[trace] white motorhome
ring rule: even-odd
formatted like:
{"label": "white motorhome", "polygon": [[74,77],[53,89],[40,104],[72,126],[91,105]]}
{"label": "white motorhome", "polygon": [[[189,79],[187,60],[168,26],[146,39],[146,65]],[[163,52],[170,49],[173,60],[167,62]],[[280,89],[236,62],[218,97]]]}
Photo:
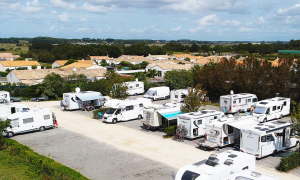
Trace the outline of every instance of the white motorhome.
{"label": "white motorhome", "polygon": [[29,110],[28,106],[24,104],[18,103],[11,103],[7,104],[0,104],[0,118],[5,119],[10,115],[16,113],[21,112],[25,112]]}
{"label": "white motorhome", "polygon": [[240,172],[230,176],[223,179],[220,180],[279,180],[279,178],[265,174],[255,171],[251,170],[250,170],[244,170]]}
{"label": "white motorhome", "polygon": [[80,109],[84,110],[85,105],[86,106],[90,106],[92,103],[92,106],[98,107],[102,106],[105,102],[105,99],[100,92],[90,91],[82,91],[81,93],[79,88],[76,88],[76,92],[74,93],[63,93],[63,100],[62,100],[60,105],[63,107],[65,107],[65,110],[75,110]]}
{"label": "white motorhome", "polygon": [[178,126],[180,125],[184,125],[184,126],[187,130],[187,134],[185,137],[185,138],[192,139],[204,136],[205,134],[205,126],[207,121],[210,120],[216,120],[224,116],[224,113],[220,111],[210,110],[202,110],[200,111],[181,114],[177,116],[177,122]]}
{"label": "white motorhome", "polygon": [[293,137],[294,135],[292,128],[292,124],[284,121],[277,120],[272,122],[262,123],[257,124],[250,126],[246,126],[241,129],[241,138],[240,151],[246,153],[254,155],[258,158],[262,158],[271,154],[275,154],[280,151],[290,148],[296,145],[297,141],[297,138]]}
{"label": "white motorhome", "polygon": [[155,130],[160,129],[158,130],[162,130],[166,127],[168,127],[173,125],[177,125],[177,115],[183,113],[181,110],[181,104],[177,103],[165,103],[167,104],[150,106],[145,106],[144,111],[143,122],[143,126],[148,129]]}
{"label": "white motorhome", "polygon": [[172,175],[174,180],[219,180],[225,177],[230,177],[239,173],[246,170],[250,170],[255,171],[255,156],[247,154],[236,151],[226,151],[218,154],[213,154],[208,158],[192,164],[186,166],[179,169],[176,175]]}
{"label": "white motorhome", "polygon": [[171,94],[170,97],[171,102],[178,102],[176,103],[184,102],[185,99],[188,94],[188,89],[179,89],[175,90],[172,90],[170,94]]}
{"label": "white motorhome", "polygon": [[109,108],[105,113],[103,117],[103,122],[111,122],[115,124],[119,121],[126,121],[136,119],[142,119],[143,117],[143,110],[145,106],[150,106],[152,103],[150,99],[142,98],[137,98],[135,99],[120,100],[114,99],[110,100],[105,103],[104,106]]}
{"label": "white motorhome", "polygon": [[281,119],[282,117],[287,115],[290,114],[290,98],[279,97],[275,97],[275,98],[268,99],[261,101],[259,101],[256,105],[252,115],[256,117],[261,122],[266,122],[270,120],[277,119]]}
{"label": "white motorhome", "polygon": [[170,91],[169,87],[163,86],[159,87],[154,87],[149,89],[144,96],[144,98],[148,98],[153,100],[166,99],[170,98]]}
{"label": "white motorhome", "polygon": [[251,108],[254,107],[258,100],[256,95],[254,94],[245,93],[235,94],[234,94],[232,90],[230,95],[226,95],[220,96],[220,111],[222,111],[225,113],[231,113],[244,112],[251,111]]}
{"label": "white motorhome", "polygon": [[205,130],[206,132],[206,141],[200,146],[203,146],[206,150],[206,148],[217,147],[223,147],[231,144],[235,144],[236,147],[239,147],[240,141],[240,129],[244,127],[252,124],[256,124],[258,123],[255,117],[248,115],[227,115],[227,116],[219,118],[218,120],[211,120],[207,121]]}
{"label": "white motorhome", "polygon": [[4,102],[5,100],[6,103],[10,102],[10,93],[6,91],[0,91],[0,102]]}
{"label": "white motorhome", "polygon": [[144,87],[144,82],[140,81],[139,82],[137,78],[136,81],[126,82],[125,83],[125,84],[128,88],[127,93],[132,96],[133,95],[143,94],[145,92]]}
{"label": "white motorhome", "polygon": [[52,113],[50,109],[42,108],[38,108],[25,112],[20,112],[10,115],[6,118],[11,121],[11,126],[7,129],[7,133],[3,134],[11,137],[16,134],[18,134],[32,131],[36,131],[38,130],[43,131],[46,129],[54,127],[52,116]]}

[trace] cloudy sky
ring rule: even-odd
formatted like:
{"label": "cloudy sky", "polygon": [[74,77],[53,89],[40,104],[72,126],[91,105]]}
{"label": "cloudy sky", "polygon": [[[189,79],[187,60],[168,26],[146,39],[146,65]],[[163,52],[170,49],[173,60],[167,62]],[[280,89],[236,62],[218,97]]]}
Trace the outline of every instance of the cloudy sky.
{"label": "cloudy sky", "polygon": [[175,40],[180,39],[234,41],[234,40],[267,41],[274,41],[278,40],[287,41],[291,39],[300,39],[300,0],[185,0],[0,0],[0,37],[29,37],[46,36],[62,38],[81,38],[85,37],[94,38],[143,39],[158,39]]}

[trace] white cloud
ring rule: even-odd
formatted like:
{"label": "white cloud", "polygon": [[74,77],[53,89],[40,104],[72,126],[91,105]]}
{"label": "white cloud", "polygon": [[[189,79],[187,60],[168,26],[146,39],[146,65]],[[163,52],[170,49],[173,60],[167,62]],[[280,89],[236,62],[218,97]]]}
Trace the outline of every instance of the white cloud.
{"label": "white cloud", "polygon": [[200,30],[205,29],[203,27],[199,26],[195,28],[192,28],[188,31],[192,33],[198,33]]}
{"label": "white cloud", "polygon": [[39,5],[38,0],[34,0],[31,2],[26,2],[26,6],[23,6],[19,3],[17,3],[9,4],[7,7],[9,10],[25,12],[26,13],[33,13],[41,11],[44,8]]}
{"label": "white cloud", "polygon": [[216,14],[213,14],[205,16],[197,21],[200,26],[206,26],[213,25],[219,21],[219,20]]}
{"label": "white cloud", "polygon": [[181,26],[177,26],[179,27],[173,28],[169,31],[174,31],[172,32],[177,31],[181,30]]}
{"label": "white cloud", "polygon": [[207,29],[206,32],[209,33],[213,31],[211,29]]}
{"label": "white cloud", "polygon": [[53,24],[50,28],[50,31],[52,31],[56,28],[55,27]]}
{"label": "white cloud", "polygon": [[105,12],[110,11],[114,9],[114,6],[113,5],[109,7],[103,6],[102,5],[98,6],[93,5],[88,3],[84,3],[82,7],[80,8],[83,9],[85,11],[91,12],[94,13],[107,13]]}
{"label": "white cloud", "polygon": [[50,1],[53,5],[54,7],[58,7],[60,8],[74,10],[76,9],[76,5],[71,3],[68,3],[62,0],[50,0]]}
{"label": "white cloud", "polygon": [[259,24],[264,24],[264,18],[263,17],[259,17],[258,20]]}
{"label": "white cloud", "polygon": [[236,20],[227,20],[223,22],[223,25],[226,26],[240,26],[241,24],[242,23]]}
{"label": "white cloud", "polygon": [[63,13],[59,15],[58,14],[58,19],[62,22],[69,22],[69,15],[65,12]]}
{"label": "white cloud", "polygon": [[82,17],[79,19],[79,22],[87,22],[87,19]]}
{"label": "white cloud", "polygon": [[245,27],[241,27],[236,31],[243,32],[252,32],[255,30],[252,28]]}
{"label": "white cloud", "polygon": [[132,28],[130,31],[131,33],[135,33],[144,34],[142,33],[149,34],[166,32],[160,29],[155,28],[155,26],[149,26],[151,27],[146,27],[142,29],[138,29]]}
{"label": "white cloud", "polygon": [[57,12],[55,11],[51,11],[51,14],[57,14]]}
{"label": "white cloud", "polygon": [[78,27],[77,32],[82,32],[90,30],[90,28],[79,28]]}

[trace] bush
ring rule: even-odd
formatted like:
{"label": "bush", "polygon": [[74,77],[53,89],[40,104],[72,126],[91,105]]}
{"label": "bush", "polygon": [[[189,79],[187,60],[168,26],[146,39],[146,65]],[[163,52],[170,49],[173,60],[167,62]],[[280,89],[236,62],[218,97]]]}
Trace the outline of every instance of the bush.
{"label": "bush", "polygon": [[300,153],[294,153],[289,156],[287,157],[282,157],[280,162],[277,168],[279,171],[288,172],[288,171],[298,167],[300,166]]}
{"label": "bush", "polygon": [[175,135],[176,134],[176,130],[177,126],[175,124],[174,126],[170,126],[165,128],[164,132],[168,135]]}
{"label": "bush", "polygon": [[93,113],[93,117],[96,117],[98,114],[98,112],[101,112],[104,116],[105,112],[110,108],[99,108],[101,109],[94,110]]}

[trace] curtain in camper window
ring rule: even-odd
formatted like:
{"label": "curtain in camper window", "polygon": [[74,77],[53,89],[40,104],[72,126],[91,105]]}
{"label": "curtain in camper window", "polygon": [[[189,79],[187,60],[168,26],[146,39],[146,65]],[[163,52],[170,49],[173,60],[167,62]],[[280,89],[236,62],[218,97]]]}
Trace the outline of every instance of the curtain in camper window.
{"label": "curtain in camper window", "polygon": [[23,124],[31,123],[34,122],[33,118],[25,118],[27,119],[23,119]]}
{"label": "curtain in camper window", "polygon": [[50,119],[50,115],[44,115],[44,120],[49,120]]}

